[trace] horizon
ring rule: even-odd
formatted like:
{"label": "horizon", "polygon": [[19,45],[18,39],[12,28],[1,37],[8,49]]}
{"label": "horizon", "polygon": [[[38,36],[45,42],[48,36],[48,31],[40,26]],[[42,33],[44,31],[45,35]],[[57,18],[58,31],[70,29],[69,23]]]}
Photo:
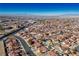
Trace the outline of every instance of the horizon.
{"label": "horizon", "polygon": [[77,12],[65,12],[67,13],[63,12],[65,13],[57,13],[59,14],[55,13],[41,13],[43,14],[35,13],[31,13],[33,14],[27,13],[0,13],[0,15],[21,15],[26,16],[30,15],[41,16],[55,16],[68,15],[79,15],[79,13]]}

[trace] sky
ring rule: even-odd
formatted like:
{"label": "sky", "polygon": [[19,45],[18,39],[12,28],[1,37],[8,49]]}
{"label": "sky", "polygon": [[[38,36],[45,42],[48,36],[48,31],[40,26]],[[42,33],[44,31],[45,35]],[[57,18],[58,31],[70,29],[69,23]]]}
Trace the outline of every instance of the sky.
{"label": "sky", "polygon": [[0,14],[29,14],[42,15],[54,15],[67,14],[79,14],[79,3],[0,3]]}

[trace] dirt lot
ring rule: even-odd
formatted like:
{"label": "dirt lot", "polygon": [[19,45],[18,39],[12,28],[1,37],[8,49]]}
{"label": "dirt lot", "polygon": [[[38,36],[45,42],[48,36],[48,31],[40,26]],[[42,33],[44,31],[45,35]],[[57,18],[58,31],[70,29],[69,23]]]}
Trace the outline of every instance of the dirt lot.
{"label": "dirt lot", "polygon": [[5,53],[3,41],[0,41],[0,56],[5,56]]}

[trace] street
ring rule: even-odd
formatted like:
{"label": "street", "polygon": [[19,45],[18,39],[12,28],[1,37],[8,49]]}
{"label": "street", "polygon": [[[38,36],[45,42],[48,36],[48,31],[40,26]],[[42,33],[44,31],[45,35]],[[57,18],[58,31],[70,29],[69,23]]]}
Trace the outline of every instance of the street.
{"label": "street", "polygon": [[35,56],[35,55],[31,49],[28,45],[25,41],[23,41],[25,40],[20,37],[15,35],[16,38],[19,39],[23,46],[25,50],[29,56]]}

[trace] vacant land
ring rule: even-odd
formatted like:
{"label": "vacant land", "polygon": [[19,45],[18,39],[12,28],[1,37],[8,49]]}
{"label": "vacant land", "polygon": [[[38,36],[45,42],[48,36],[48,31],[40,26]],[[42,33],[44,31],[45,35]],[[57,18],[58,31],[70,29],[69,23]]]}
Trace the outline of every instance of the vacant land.
{"label": "vacant land", "polygon": [[5,52],[4,45],[3,41],[0,41],[0,56],[5,56]]}

